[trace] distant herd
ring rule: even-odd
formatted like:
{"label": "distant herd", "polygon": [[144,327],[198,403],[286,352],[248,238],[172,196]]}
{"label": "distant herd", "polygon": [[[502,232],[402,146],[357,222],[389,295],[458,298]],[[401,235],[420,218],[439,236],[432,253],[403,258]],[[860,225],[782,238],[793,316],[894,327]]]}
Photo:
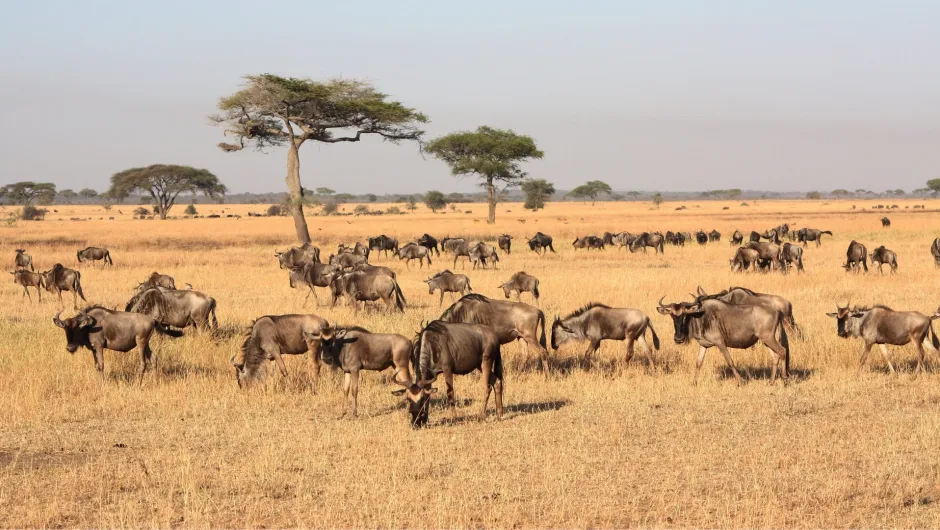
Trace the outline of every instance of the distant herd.
{"label": "distant herd", "polygon": [[[238,352],[231,360],[239,387],[247,387],[265,380],[270,361],[283,376],[288,374],[283,355],[308,355],[315,391],[321,362],[344,371],[345,413],[357,414],[360,371],[394,369],[390,381],[401,388],[394,393],[404,396],[413,427],[427,425],[434,382],[443,374],[447,403],[456,415],[453,376],[482,371],[481,417],[485,417],[490,393],[494,395],[497,418],[502,417],[504,368],[500,346],[520,340],[526,355],[530,348],[536,352],[543,372],[550,373],[550,359],[546,329],[550,329],[550,347],[555,350],[572,339],[589,343],[583,357],[588,360],[604,340],[625,341],[625,363],[629,363],[638,341],[651,364],[661,342],[648,315],[639,310],[591,303],[563,317],[557,315],[548,327],[544,313],[538,307],[541,294],[538,278],[520,270],[499,286],[507,300],[492,299],[474,292],[469,277],[444,269],[425,280],[431,296],[440,290],[439,306],[448,292],[453,303],[437,319],[423,325],[412,340],[397,334],[373,333],[359,326],[338,326],[314,314],[266,315],[248,325]],[[340,299],[358,311],[360,303],[382,301],[388,311],[405,312],[407,302],[394,270],[368,261],[380,254],[424,267],[445,253],[468,259],[474,269],[499,263],[499,252],[511,254],[513,237],[505,233],[497,238],[497,246],[452,237],[438,239],[426,234],[401,246],[398,240],[383,234],[351,245],[343,245],[322,261],[320,248],[307,244],[274,254],[281,269],[288,270],[290,287],[305,288],[317,299],[316,287],[329,289],[332,309]],[[151,368],[150,338],[154,332],[178,338],[187,327],[212,331],[218,329],[215,299],[191,288],[178,289],[174,277],[154,272],[135,287],[123,312],[92,304],[68,319],[57,313],[52,322],[65,331],[69,353],[85,348],[92,351],[98,373],[104,374],[104,350],[127,352],[136,348],[143,359],[139,379]],[[782,297],[737,287],[710,294],[700,287],[692,302],[658,302],[655,311],[672,319],[675,343],[684,344],[693,339],[700,345],[693,382],[697,382],[707,349],[718,348],[736,379],[741,377],[728,348],[745,349],[762,342],[772,354],[771,384],[780,376],[787,382],[790,374],[790,337],[803,339],[790,302]],[[878,344],[892,372],[885,345],[904,345],[913,342],[918,352],[918,370],[924,370],[926,346],[940,354],[940,342],[931,326],[940,311],[928,315],[876,307],[839,307],[828,315],[836,320],[839,337],[860,337],[865,343],[858,370],[862,369],[873,345]],[[793,229],[783,224],[760,233],[734,231],[729,240],[737,249],[730,261],[732,271],[804,271],[803,247],[833,232],[810,228]],[[663,253],[665,245],[682,246],[693,241],[702,246],[722,240],[719,231],[623,233],[581,236],[571,244],[575,250],[603,250],[608,246]],[[57,264],[39,273],[25,249],[17,249],[11,274],[31,301],[30,288],[56,293],[61,308],[63,291],[71,291],[76,310],[79,298],[86,302],[79,271]],[[865,246],[853,240],[847,249],[845,271],[868,272],[868,262],[898,272],[897,255],[882,245],[869,254]],[[92,247],[77,251],[77,261],[113,265],[109,249]],[[539,232],[524,241],[536,253],[556,252],[551,236]],[[935,239],[929,250],[940,268],[940,240]],[[528,293],[536,307],[520,301],[523,293]],[[886,217],[881,225],[891,227]]]}

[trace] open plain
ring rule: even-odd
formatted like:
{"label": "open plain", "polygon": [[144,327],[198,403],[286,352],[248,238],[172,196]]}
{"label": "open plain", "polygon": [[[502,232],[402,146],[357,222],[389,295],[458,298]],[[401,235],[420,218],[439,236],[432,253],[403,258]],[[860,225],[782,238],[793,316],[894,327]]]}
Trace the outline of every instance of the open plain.
{"label": "open plain", "polygon": [[[134,286],[154,271],[169,274],[218,300],[219,333],[187,331],[183,339],[154,338],[156,369],[137,386],[138,354],[106,352],[104,382],[97,377],[89,351],[66,352],[64,333],[51,323],[58,306],[53,294],[29,304],[9,276],[0,286],[0,522],[2,527],[511,527],[515,526],[798,527],[940,527],[940,357],[930,354],[931,373],[913,374],[914,347],[888,347],[900,374],[892,377],[876,348],[860,376],[855,375],[862,342],[840,339],[827,312],[847,302],[931,313],[940,305],[939,277],[928,248],[940,231],[940,200],[769,201],[743,204],[719,201],[667,203],[657,210],[647,202],[555,203],[534,214],[515,204],[499,204],[496,225],[486,225],[484,204],[464,204],[442,215],[422,209],[404,216],[308,216],[313,241],[327,256],[337,245],[384,233],[408,242],[425,232],[491,241],[502,232],[515,236],[513,251],[490,270],[466,270],[477,293],[503,297],[497,286],[521,269],[541,279],[542,309],[550,321],[591,301],[646,311],[663,343],[650,368],[642,350],[624,367],[622,342],[606,342],[590,364],[582,363],[583,343],[568,344],[552,354],[552,375],[546,380],[517,344],[502,347],[507,366],[504,420],[473,418],[480,393],[476,375],[457,378],[458,423],[435,405],[428,429],[412,430],[385,374],[366,373],[360,390],[359,419],[336,419],[343,407],[341,372],[322,371],[319,392],[311,394],[304,359],[288,358],[289,378],[271,375],[263,389],[239,390],[231,364],[245,326],[261,315],[313,312],[333,322],[413,337],[423,321],[435,319],[442,310],[423,282],[429,273],[377,255],[370,261],[394,268],[409,305],[404,315],[302,304],[305,292],[291,289],[273,254],[294,244],[291,218],[249,218],[261,205],[199,205],[200,214],[223,214],[219,219],[131,220],[132,206],[58,206],[45,220],[0,227],[0,254],[12,271],[14,248],[26,248],[43,271],[57,262],[80,270],[88,302],[123,309]],[[764,347],[732,352],[749,381],[737,386],[717,351],[710,351],[699,387],[691,386],[697,345],[675,345],[671,320],[655,312],[657,299],[687,300],[699,285],[712,292],[735,284],[789,298],[806,338],[793,338],[790,385],[768,385],[770,356]],[[783,222],[833,231],[818,249],[812,242],[805,252],[806,274],[734,274],[729,269],[731,231],[765,230]],[[666,247],[664,256],[609,249],[598,253],[571,249],[573,238],[604,231],[720,230],[720,243]],[[873,249],[882,243],[898,253],[899,274],[846,274],[841,266],[852,238]],[[76,262],[75,251],[90,245],[109,247],[114,268]],[[553,235],[558,253],[540,257],[525,248],[523,237],[538,231]],[[442,255],[430,271],[455,267]],[[870,207],[891,202],[901,208],[886,213]],[[885,213],[893,221],[890,229],[880,228]]]}

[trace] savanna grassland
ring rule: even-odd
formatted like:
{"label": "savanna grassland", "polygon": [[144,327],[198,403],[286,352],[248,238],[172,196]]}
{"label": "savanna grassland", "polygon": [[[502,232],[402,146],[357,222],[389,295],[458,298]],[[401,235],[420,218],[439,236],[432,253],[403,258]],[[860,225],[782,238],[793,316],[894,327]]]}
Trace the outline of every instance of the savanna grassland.
{"label": "savanna grassland", "polygon": [[[54,295],[29,304],[7,275],[0,292],[0,527],[547,527],[940,527],[940,358],[931,354],[932,374],[913,374],[914,347],[888,347],[900,375],[890,376],[877,349],[860,376],[855,375],[862,343],[838,338],[834,321],[824,315],[839,303],[882,303],[898,309],[932,312],[940,305],[940,291],[929,245],[940,232],[940,201],[896,201],[892,229],[883,230],[871,201],[719,203],[666,203],[658,210],[645,203],[552,204],[538,213],[524,212],[519,204],[500,205],[496,226],[484,224],[485,204],[460,205],[460,212],[372,217],[309,217],[313,240],[327,255],[338,246],[384,232],[405,241],[426,233],[490,240],[504,231],[516,236],[513,254],[502,254],[497,270],[466,271],[477,293],[503,296],[496,286],[520,269],[541,279],[542,308],[550,319],[593,300],[648,312],[663,344],[650,369],[642,351],[625,367],[622,343],[606,342],[590,366],[581,362],[585,344],[571,342],[552,355],[552,377],[545,379],[518,345],[505,345],[507,409],[502,421],[474,419],[480,389],[477,376],[458,377],[459,422],[451,424],[436,406],[428,429],[413,431],[384,374],[363,377],[358,419],[336,420],[343,407],[342,374],[323,370],[318,393],[312,395],[304,359],[288,358],[289,378],[274,373],[262,390],[239,391],[229,360],[239,347],[241,330],[259,315],[314,312],[333,322],[410,336],[442,310],[422,282],[428,274],[380,256],[371,261],[394,268],[409,303],[405,315],[303,305],[304,291],[291,289],[273,254],[294,243],[290,218],[131,221],[128,207],[57,206],[46,220],[0,228],[0,254],[12,270],[14,249],[26,247],[40,269],[59,263],[80,269],[88,301],[123,308],[136,284],[155,270],[217,298],[221,330],[218,336],[190,331],[182,339],[153,338],[157,368],[137,387],[138,354],[106,352],[103,383],[88,352],[67,353],[64,333],[50,321],[58,308]],[[769,353],[762,347],[732,353],[751,378],[740,387],[729,377],[719,353],[710,350],[699,387],[691,386],[697,345],[675,345],[671,321],[655,312],[657,299],[683,300],[701,284],[709,292],[737,284],[789,298],[806,338],[792,340],[791,384],[768,385]],[[832,230],[835,236],[805,250],[806,274],[731,274],[728,238],[733,228],[762,230],[783,223]],[[570,243],[576,236],[609,231],[693,230],[718,228],[723,241],[704,247],[666,248],[665,255],[574,251]],[[898,253],[898,275],[847,275],[840,266],[852,238],[873,249],[882,243]],[[75,251],[89,245],[110,247],[114,268],[76,263]],[[558,253],[540,257],[524,248],[523,237],[539,230],[554,236]],[[200,214],[263,211],[261,206],[201,205]],[[443,256],[430,270],[453,266]],[[925,202],[927,212],[904,208]]]}

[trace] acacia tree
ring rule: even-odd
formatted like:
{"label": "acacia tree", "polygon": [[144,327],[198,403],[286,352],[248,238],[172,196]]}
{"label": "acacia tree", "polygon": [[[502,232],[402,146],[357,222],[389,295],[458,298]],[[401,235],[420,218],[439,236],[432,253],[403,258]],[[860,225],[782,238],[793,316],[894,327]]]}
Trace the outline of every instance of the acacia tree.
{"label": "acacia tree", "polygon": [[0,199],[7,199],[24,207],[28,207],[32,206],[36,203],[41,204],[48,204],[52,202],[56,195],[56,188],[55,184],[49,183],[40,183],[29,181],[23,181],[5,185],[0,188]]}
{"label": "acacia tree", "polygon": [[593,206],[595,203],[597,196],[602,193],[611,194],[612,192],[610,185],[602,181],[594,180],[579,186],[570,191],[569,194],[574,197],[590,197]]}
{"label": "acacia tree", "polygon": [[66,203],[71,203],[71,200],[79,195],[73,190],[69,189],[64,190],[58,191],[56,195],[64,199]]}
{"label": "acacia tree", "polygon": [[85,198],[89,199],[94,198],[98,196],[98,192],[92,189],[88,188],[84,188],[78,192],[79,195]]}
{"label": "acacia tree", "polygon": [[536,211],[541,208],[544,209],[546,203],[554,194],[556,190],[552,184],[543,179],[529,179],[522,183],[521,188],[526,198],[524,204],[524,208],[530,209]]}
{"label": "acacia tree", "polygon": [[200,192],[208,197],[215,198],[225,194],[227,190],[214,174],[205,169],[198,169],[186,166],[156,164],[147,167],[133,168],[114,174],[111,178],[111,186],[107,193],[108,198],[123,199],[133,192],[147,193],[152,197],[156,211],[162,219],[166,219],[169,210],[175,203],[178,196],[183,193],[195,194]]}
{"label": "acacia tree", "polygon": [[446,197],[442,192],[435,190],[431,190],[426,193],[423,200],[426,206],[434,213],[446,207],[447,203]]}
{"label": "acacia tree", "polygon": [[661,193],[657,192],[652,197],[652,201],[658,210],[659,207],[660,209],[660,205],[664,202],[664,199]]}
{"label": "acacia tree", "polygon": [[244,87],[234,94],[220,99],[218,106],[220,114],[209,118],[222,128],[225,134],[236,138],[238,143],[219,143],[219,147],[227,152],[239,151],[251,143],[259,150],[269,147],[288,146],[286,180],[290,198],[289,207],[294,220],[297,237],[303,243],[311,242],[303,208],[304,191],[301,184],[299,148],[308,141],[326,143],[359,142],[363,135],[374,134],[392,142],[404,140],[419,140],[423,132],[417,126],[428,121],[425,115],[398,102],[387,100],[388,96],[378,91],[369,83],[355,80],[335,79],[324,82],[264,74],[246,76]]}

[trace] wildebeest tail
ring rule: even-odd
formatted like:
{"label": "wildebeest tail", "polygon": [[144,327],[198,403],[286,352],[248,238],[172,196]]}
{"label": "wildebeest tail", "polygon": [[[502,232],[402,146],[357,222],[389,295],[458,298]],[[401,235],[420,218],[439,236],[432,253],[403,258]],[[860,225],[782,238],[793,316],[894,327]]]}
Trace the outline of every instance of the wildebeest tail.
{"label": "wildebeest tail", "polygon": [[653,326],[651,321],[647,317],[647,326],[651,333],[653,341],[653,345],[655,350],[660,350],[660,341],[658,336]]}
{"label": "wildebeest tail", "polygon": [[533,294],[537,300],[540,296],[539,287],[539,283],[536,279],[533,290]]}
{"label": "wildebeest tail", "polygon": [[[210,329],[214,330],[218,330],[219,327],[216,315],[216,306],[217,304],[215,298],[209,298],[209,316],[211,316],[211,325]],[[206,323],[208,328],[209,323],[208,318]]]}
{"label": "wildebeest tail", "polygon": [[83,301],[87,301],[83,293],[81,285],[81,275],[79,271],[75,271],[74,281],[73,285],[73,289],[79,296]]}
{"label": "wildebeest tail", "polygon": [[428,265],[431,265],[432,263],[431,256],[431,252],[429,249],[426,255]]}
{"label": "wildebeest tail", "polygon": [[105,262],[113,266],[113,262],[109,252],[108,251],[105,255]]}
{"label": "wildebeest tail", "polygon": [[400,312],[404,312],[405,308],[406,301],[404,296],[397,281],[393,281],[396,306]]}
{"label": "wildebeest tail", "polygon": [[[780,342],[783,347],[785,351],[785,357],[784,362],[785,374],[789,376],[790,370],[790,347],[787,333],[783,318],[781,318],[779,323],[780,333]],[[780,312],[781,317],[784,316]]]}
{"label": "wildebeest tail", "polygon": [[541,325],[541,331],[540,335],[539,342],[543,349],[546,349],[547,342],[546,341],[546,330],[545,332],[546,324],[545,317],[543,311],[538,311],[538,321]]}
{"label": "wildebeest tail", "polygon": [[466,284],[468,291],[473,292],[473,290],[471,286],[469,277],[468,276]]}
{"label": "wildebeest tail", "polygon": [[172,337],[178,338],[183,336],[185,334],[180,330],[176,330],[171,328],[160,322],[155,322],[155,330],[161,334]]}
{"label": "wildebeest tail", "polygon": [[555,249],[553,247],[552,243],[550,243],[549,242],[548,247],[553,253],[556,253]]}
{"label": "wildebeest tail", "polygon": [[932,326],[932,318],[929,324],[929,329],[931,344],[935,350],[940,350],[940,341],[937,336]]}

